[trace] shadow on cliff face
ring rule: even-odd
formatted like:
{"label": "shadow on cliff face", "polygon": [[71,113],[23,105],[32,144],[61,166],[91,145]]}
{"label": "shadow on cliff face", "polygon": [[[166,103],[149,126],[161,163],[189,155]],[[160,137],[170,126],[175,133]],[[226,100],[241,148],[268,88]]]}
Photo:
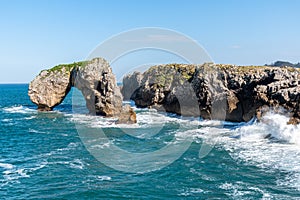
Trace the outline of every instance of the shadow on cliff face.
{"label": "shadow on cliff face", "polygon": [[134,101],[137,107],[146,108],[144,107],[154,108],[160,111],[164,111],[178,114],[184,116],[202,117],[206,119],[214,119],[225,120],[225,116],[227,107],[226,98],[226,94],[221,82],[218,79],[220,74],[219,69],[215,68],[211,63],[207,63],[205,67],[201,70],[198,70],[199,66],[195,65],[181,64],[173,64],[153,66],[142,74],[139,72],[135,72],[124,77],[122,91],[123,96]]}
{"label": "shadow on cliff face", "polygon": [[281,68],[261,66],[244,66],[220,65],[209,63],[201,65],[170,64],[154,66],[150,68],[142,74],[137,72],[124,77],[122,92],[124,96],[134,101],[137,107],[146,107],[174,113],[185,116],[200,116],[205,119],[213,119],[237,122],[249,121],[256,116],[260,118],[262,107],[277,108],[281,107],[290,113],[291,120],[288,122],[294,124],[299,123],[300,75],[299,70],[291,68]]}

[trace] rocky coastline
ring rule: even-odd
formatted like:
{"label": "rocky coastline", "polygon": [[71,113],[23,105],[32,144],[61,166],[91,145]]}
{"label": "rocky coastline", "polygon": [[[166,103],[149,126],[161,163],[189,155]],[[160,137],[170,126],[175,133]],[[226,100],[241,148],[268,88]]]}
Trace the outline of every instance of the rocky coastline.
{"label": "rocky coastline", "polygon": [[183,64],[169,64],[153,66],[144,72],[135,72],[124,77],[122,89],[117,86],[115,77],[107,61],[101,58],[96,58],[90,61],[79,62],[71,64],[59,65],[47,70],[43,70],[29,85],[28,94],[32,102],[36,104],[39,111],[50,111],[64,100],[71,88],[75,87],[81,91],[86,101],[86,106],[91,114],[118,118],[118,123],[136,123],[136,114],[130,106],[121,104],[123,100],[133,100],[136,106],[142,108],[154,108],[160,111],[175,113],[179,115],[198,117],[236,122],[246,122],[257,116],[258,120],[267,112],[271,110],[289,115],[291,124],[298,124],[300,120],[300,69],[292,67],[248,66],[241,66],[206,63],[201,65]]}
{"label": "rocky coastline", "polygon": [[130,99],[134,101],[137,107],[146,108],[155,108],[159,110],[189,116],[199,116],[205,119],[214,119],[238,122],[247,122],[256,116],[258,119],[269,110],[284,113],[290,117],[289,123],[297,125],[300,121],[300,110],[299,106],[300,98],[300,70],[292,67],[249,66],[224,65],[220,64],[206,63],[202,65],[172,64],[153,66],[143,73],[135,72],[124,77],[122,92],[126,100]]}

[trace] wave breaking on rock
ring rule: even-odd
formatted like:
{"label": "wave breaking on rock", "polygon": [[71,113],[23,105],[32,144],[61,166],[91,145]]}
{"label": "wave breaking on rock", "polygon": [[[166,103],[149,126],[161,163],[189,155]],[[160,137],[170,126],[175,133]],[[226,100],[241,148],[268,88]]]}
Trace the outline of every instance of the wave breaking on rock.
{"label": "wave breaking on rock", "polygon": [[126,100],[130,99],[134,101],[137,107],[144,107],[153,108],[182,115],[199,116],[205,119],[213,119],[237,122],[249,121],[255,116],[259,118],[270,109],[281,112],[282,108],[286,111],[290,118],[290,124],[296,124],[300,122],[300,110],[299,106],[300,98],[300,70],[292,67],[249,66],[244,66],[226,65],[210,63],[206,63],[202,65],[172,64],[153,66],[143,73],[137,72],[124,77],[122,92]]}

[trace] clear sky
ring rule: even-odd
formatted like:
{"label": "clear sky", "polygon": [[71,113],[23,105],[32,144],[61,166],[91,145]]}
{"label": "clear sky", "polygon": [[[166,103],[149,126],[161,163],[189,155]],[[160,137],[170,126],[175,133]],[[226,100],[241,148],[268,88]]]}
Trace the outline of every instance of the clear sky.
{"label": "clear sky", "polygon": [[272,0],[184,0],[180,1],[172,0],[153,0],[149,1],[133,0],[105,0],[101,1],[81,0],[34,0],[19,1],[13,0],[0,0],[0,70],[0,83],[27,83],[37,75],[41,69],[48,68],[60,63],[67,63],[85,59],[96,46],[111,36],[127,30],[142,27],[159,27],[176,30],[191,37],[204,47],[216,63],[227,63],[245,65],[253,64],[253,65],[270,63],[280,59],[293,62],[300,62],[300,0],[284,0],[280,1]]}

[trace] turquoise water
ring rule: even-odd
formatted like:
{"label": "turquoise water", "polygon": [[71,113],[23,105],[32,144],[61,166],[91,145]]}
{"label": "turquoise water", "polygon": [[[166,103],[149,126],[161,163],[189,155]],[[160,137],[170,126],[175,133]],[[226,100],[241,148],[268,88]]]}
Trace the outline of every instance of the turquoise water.
{"label": "turquoise water", "polygon": [[[73,108],[75,91],[66,98],[63,104],[59,106],[52,112],[45,113],[36,111],[36,106],[31,103],[27,95],[28,85],[0,85],[0,199],[110,199],[117,198],[140,199],[289,199],[300,199],[300,127],[284,125],[287,117],[274,114],[267,115],[264,122],[258,123],[238,124],[213,121],[203,121],[158,113],[153,110],[137,109],[138,125],[116,125],[113,120],[86,115],[84,107]],[[119,171],[109,167],[97,160],[86,148],[77,130],[78,126],[84,126],[96,129],[102,129],[109,139],[111,143],[129,152],[150,152],[159,149],[172,142],[174,138],[191,137],[193,142],[187,151],[176,161],[161,169],[146,173],[134,173]],[[203,142],[213,148],[205,157],[199,158],[199,150]],[[265,139],[268,134],[272,136]]]}

